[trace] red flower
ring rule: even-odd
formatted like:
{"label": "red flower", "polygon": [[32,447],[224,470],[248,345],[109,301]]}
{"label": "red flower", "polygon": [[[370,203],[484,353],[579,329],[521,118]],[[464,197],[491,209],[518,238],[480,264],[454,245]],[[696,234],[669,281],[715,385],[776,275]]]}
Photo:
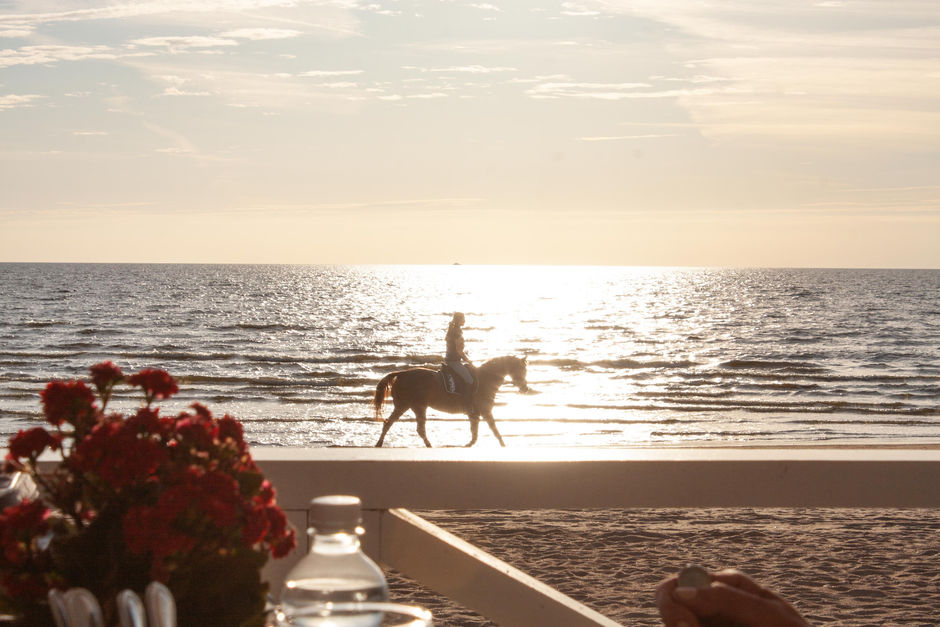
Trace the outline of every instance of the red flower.
{"label": "red flower", "polygon": [[28,562],[32,553],[31,540],[44,534],[48,531],[47,519],[49,512],[48,508],[40,501],[25,500],[18,504],[4,509],[0,516],[0,547],[2,547],[2,558],[0,558],[0,571],[5,570],[7,566],[22,566]]}
{"label": "red flower", "polygon": [[255,501],[263,505],[273,505],[275,500],[275,491],[273,485],[267,480],[263,480],[258,493],[254,498]]}
{"label": "red flower", "polygon": [[123,374],[119,367],[118,367],[110,361],[105,361],[90,367],[89,370],[91,375],[92,381],[99,393],[103,395],[105,390],[109,390],[117,383],[123,379]]}
{"label": "red flower", "polygon": [[202,493],[198,504],[199,508],[208,516],[214,525],[221,528],[229,527],[235,523],[239,509],[239,505],[241,501],[237,483],[232,477],[220,472],[208,472],[202,478],[198,489]]}
{"label": "red flower", "polygon": [[282,510],[275,506],[267,506],[265,510],[268,518],[272,536],[279,537],[285,534],[287,530],[287,523],[286,516]]}
{"label": "red flower", "polygon": [[126,423],[127,427],[136,434],[147,435],[156,435],[165,436],[172,430],[172,419],[164,419],[160,418],[158,409],[151,409],[147,407],[139,409],[134,416],[127,418]]}
{"label": "red flower", "polygon": [[[187,578],[209,564],[231,564],[234,571],[263,562],[269,554],[280,558],[295,549],[297,537],[275,499],[275,491],[250,456],[241,423],[226,415],[218,420],[202,404],[195,403],[189,413],[164,418],[151,403],[155,398],[167,399],[178,391],[177,383],[164,370],[146,369],[126,379],[112,362],[103,362],[90,367],[91,380],[100,397],[100,409],[90,386],[79,382],[52,381],[42,392],[42,403],[47,421],[59,428],[34,428],[18,432],[9,442],[5,466],[37,475],[30,462],[49,449],[62,451],[62,462],[42,477],[42,500],[25,502],[0,512],[0,606],[28,616],[44,609],[46,591],[52,586],[63,588],[83,584],[72,575],[88,556],[85,549],[93,535],[96,556],[114,576],[114,587],[142,568],[153,578],[177,587],[178,599],[194,599],[191,588],[205,583]],[[104,412],[109,395],[121,380],[143,389],[147,405],[128,416]],[[252,578],[233,585],[230,597],[248,594],[263,600],[264,587]],[[243,624],[244,617],[234,615],[218,624]],[[100,539],[95,529],[121,529]],[[101,593],[113,600],[116,590],[106,589]],[[213,608],[213,615],[223,614],[227,607]],[[62,515],[50,518],[51,509]]]}
{"label": "red flower", "polygon": [[244,431],[240,422],[226,414],[225,416],[218,420],[218,437],[221,442],[232,448],[241,454],[247,453],[248,446],[244,439]]}
{"label": "red flower", "polygon": [[66,422],[76,427],[89,425],[94,419],[96,412],[94,405],[94,394],[83,382],[77,381],[66,382],[60,381],[53,381],[48,384],[41,394],[42,403],[47,421],[56,426]]}
{"label": "red flower", "polygon": [[203,451],[211,449],[218,434],[218,424],[213,420],[198,413],[194,415],[184,413],[177,416],[176,430],[180,437],[180,441],[187,446]]}
{"label": "red flower", "polygon": [[21,430],[10,440],[8,457],[15,459],[27,458],[34,459],[40,455],[47,447],[53,450],[58,450],[61,445],[61,436],[51,434],[44,428],[38,427],[25,431]]}
{"label": "red flower", "polygon": [[271,553],[274,558],[283,558],[296,548],[296,539],[295,532],[292,528],[287,534],[271,543]]}
{"label": "red flower", "polygon": [[135,482],[149,480],[168,456],[168,451],[160,442],[147,438],[138,438],[135,430],[126,422],[111,422],[98,424],[90,434],[75,447],[72,457],[75,468],[88,473],[95,473],[114,488],[119,489]]}
{"label": "red flower", "polygon": [[269,530],[270,524],[264,507],[257,506],[250,509],[246,512],[245,519],[245,523],[242,532],[242,539],[247,547],[252,547],[259,542],[263,541]]}
{"label": "red flower", "polygon": [[144,390],[148,406],[153,399],[167,399],[178,392],[178,386],[175,380],[165,370],[157,369],[145,369],[129,377],[127,380],[129,384],[136,387],[139,386]]}

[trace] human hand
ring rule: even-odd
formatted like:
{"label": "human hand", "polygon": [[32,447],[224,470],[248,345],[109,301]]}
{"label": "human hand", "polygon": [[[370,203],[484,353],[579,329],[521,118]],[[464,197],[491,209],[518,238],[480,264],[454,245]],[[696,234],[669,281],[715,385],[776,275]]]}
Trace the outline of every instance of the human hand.
{"label": "human hand", "polygon": [[706,627],[710,625],[733,625],[741,627],[808,627],[809,625],[788,602],[737,570],[725,570],[712,574],[712,584],[703,588],[679,587],[677,576],[669,577],[658,585],[656,593],[656,599],[661,617],[666,627]]}

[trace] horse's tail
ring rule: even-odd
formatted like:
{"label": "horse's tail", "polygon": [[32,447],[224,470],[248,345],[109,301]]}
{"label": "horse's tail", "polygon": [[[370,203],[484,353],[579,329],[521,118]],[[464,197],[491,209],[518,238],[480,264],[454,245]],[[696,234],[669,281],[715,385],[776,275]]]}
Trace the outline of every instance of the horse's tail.
{"label": "horse's tail", "polygon": [[377,421],[383,421],[382,410],[385,398],[390,394],[390,387],[400,372],[393,372],[381,379],[377,386],[373,397],[372,404],[374,411],[374,419]]}

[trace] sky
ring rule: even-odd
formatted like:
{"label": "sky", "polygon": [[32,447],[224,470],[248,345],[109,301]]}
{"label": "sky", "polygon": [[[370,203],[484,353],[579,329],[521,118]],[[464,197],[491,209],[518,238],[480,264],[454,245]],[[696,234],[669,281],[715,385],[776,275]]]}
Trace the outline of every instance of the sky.
{"label": "sky", "polygon": [[471,0],[0,0],[0,261],[287,263],[431,263],[940,268],[940,3],[935,0],[580,0],[576,2]]}

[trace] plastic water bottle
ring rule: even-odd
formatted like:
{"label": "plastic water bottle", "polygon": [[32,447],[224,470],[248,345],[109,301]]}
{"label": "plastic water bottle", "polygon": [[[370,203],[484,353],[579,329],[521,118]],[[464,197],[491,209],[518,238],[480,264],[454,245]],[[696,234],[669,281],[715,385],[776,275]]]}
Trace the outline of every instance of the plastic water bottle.
{"label": "plastic water bottle", "polygon": [[310,551],[288,572],[281,592],[278,619],[284,625],[299,625],[305,627],[375,627],[381,623],[383,614],[375,612],[337,617],[299,615],[332,603],[347,603],[384,601],[388,599],[387,581],[380,568],[362,552],[358,535],[362,534],[361,500],[356,496],[334,495],[312,499],[310,508],[311,526],[307,534],[311,536]]}

